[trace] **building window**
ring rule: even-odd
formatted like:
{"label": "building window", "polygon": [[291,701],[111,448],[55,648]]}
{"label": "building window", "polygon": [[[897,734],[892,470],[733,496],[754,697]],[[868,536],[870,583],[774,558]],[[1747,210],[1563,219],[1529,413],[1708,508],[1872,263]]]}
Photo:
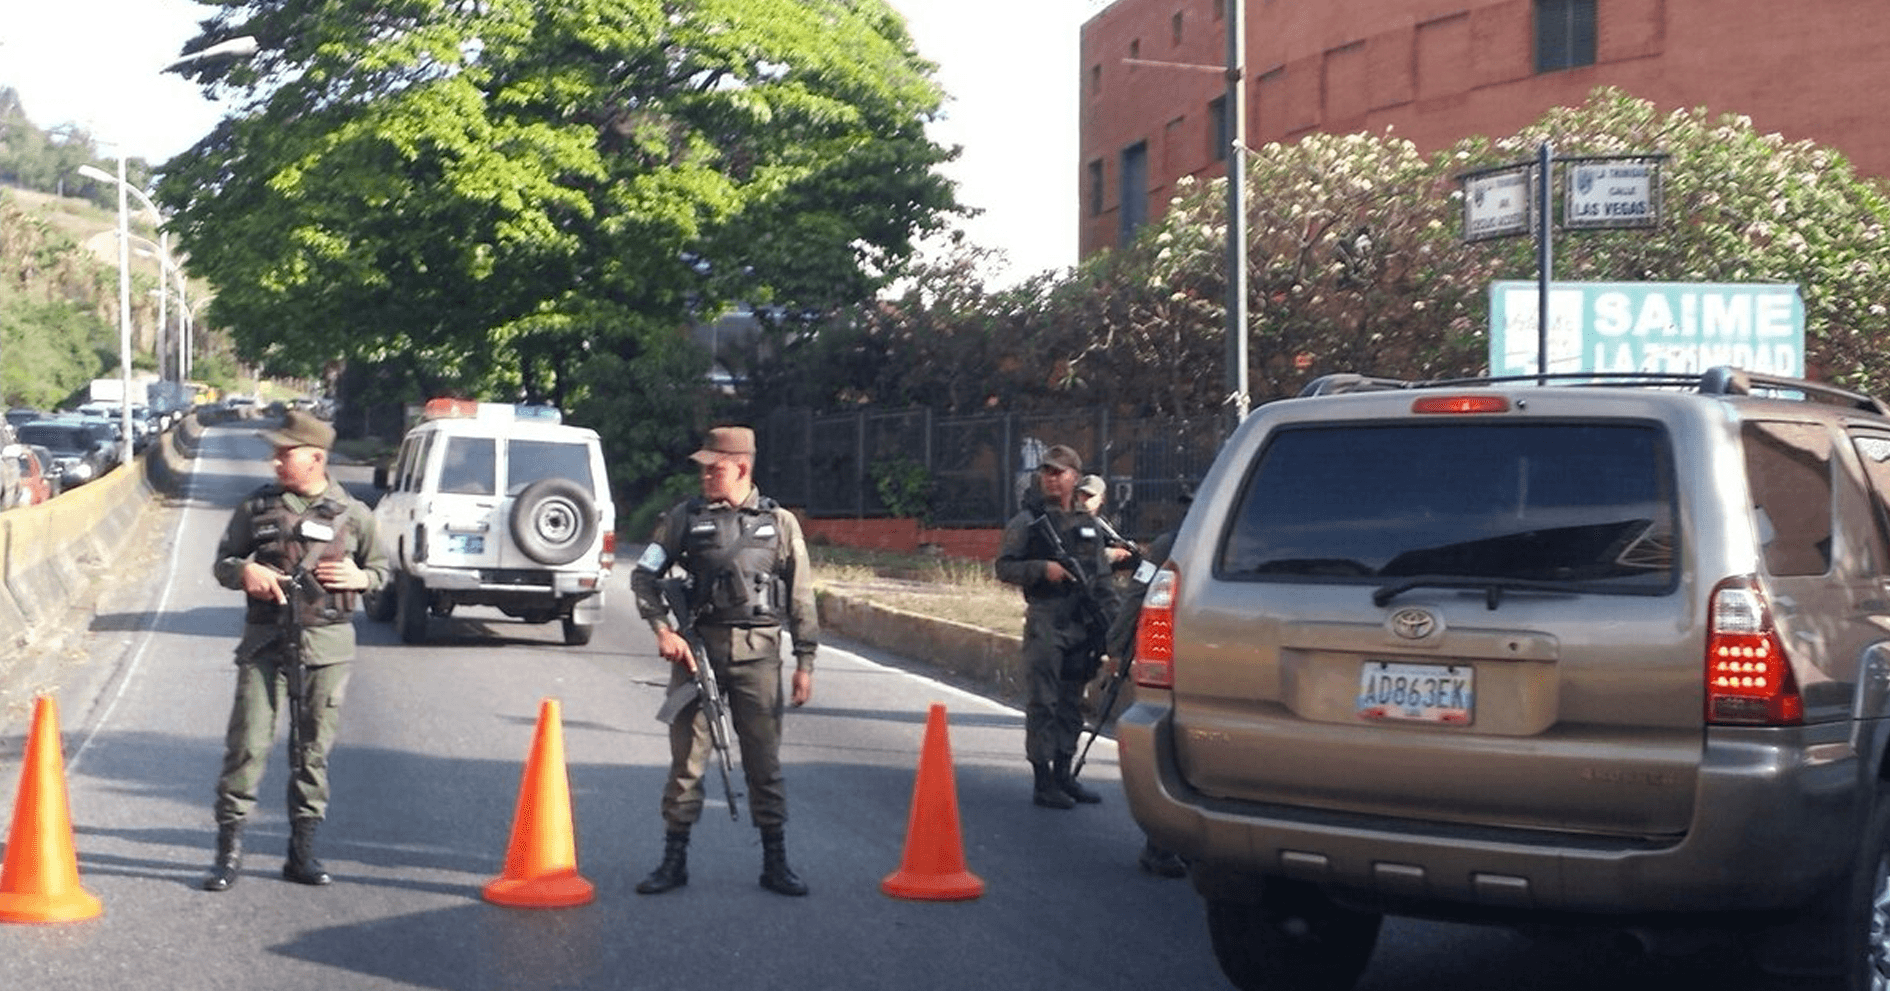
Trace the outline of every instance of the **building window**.
{"label": "building window", "polygon": [[1137,60],[1140,56],[1140,38],[1130,40],[1128,47],[1128,58]]}
{"label": "building window", "polygon": [[1232,139],[1232,130],[1227,108],[1227,99],[1223,95],[1210,101],[1207,108],[1208,130],[1211,146],[1210,153],[1214,161],[1225,161],[1228,157]]}
{"label": "building window", "polygon": [[1224,18],[1226,10],[1226,4],[1230,2],[1242,2],[1242,0],[1215,0],[1211,3],[1212,17],[1213,21],[1220,21]]}
{"label": "building window", "polygon": [[1545,73],[1594,64],[1596,60],[1596,14],[1597,0],[1535,0],[1536,43],[1535,52],[1536,72]]}
{"label": "building window", "polygon": [[1087,190],[1088,212],[1090,216],[1098,216],[1103,212],[1105,199],[1104,191],[1104,165],[1101,159],[1090,161],[1087,166]]}
{"label": "building window", "polygon": [[1090,91],[1092,95],[1096,95],[1100,94],[1101,84],[1101,64],[1094,64],[1089,71]]}
{"label": "building window", "polygon": [[1183,28],[1184,20],[1182,11],[1177,11],[1171,16],[1171,44],[1179,46],[1183,40]]}
{"label": "building window", "polygon": [[1137,230],[1147,221],[1148,157],[1147,142],[1143,141],[1125,148],[1121,154],[1119,224],[1119,245],[1126,246],[1132,241]]}

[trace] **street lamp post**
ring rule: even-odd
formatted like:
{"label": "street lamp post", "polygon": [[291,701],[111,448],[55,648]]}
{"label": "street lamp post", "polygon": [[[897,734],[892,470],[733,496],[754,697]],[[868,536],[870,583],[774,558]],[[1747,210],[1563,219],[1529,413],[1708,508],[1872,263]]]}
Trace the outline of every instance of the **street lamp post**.
{"label": "street lamp post", "polygon": [[[121,426],[121,463],[131,461],[133,437],[131,422],[131,354],[129,197],[134,191],[161,227],[164,219],[148,196],[132,187],[127,178],[127,158],[124,147],[119,144],[116,177],[88,164],[79,167],[80,174],[98,181],[116,182],[118,188],[119,304],[121,394],[120,404]],[[168,64],[160,71],[167,71],[204,59],[223,56],[243,57],[255,53],[259,46],[252,36],[238,36],[187,55]],[[159,280],[162,285],[162,261]]]}

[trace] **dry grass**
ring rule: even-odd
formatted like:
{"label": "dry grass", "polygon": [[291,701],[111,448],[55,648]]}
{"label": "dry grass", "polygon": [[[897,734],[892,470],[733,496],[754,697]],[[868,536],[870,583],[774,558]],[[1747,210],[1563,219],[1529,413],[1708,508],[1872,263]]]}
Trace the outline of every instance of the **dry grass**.
{"label": "dry grass", "polygon": [[854,595],[885,606],[1004,633],[1021,633],[1024,609],[1019,589],[1000,583],[993,577],[991,562],[922,554],[899,554],[834,546],[810,546],[817,586]]}

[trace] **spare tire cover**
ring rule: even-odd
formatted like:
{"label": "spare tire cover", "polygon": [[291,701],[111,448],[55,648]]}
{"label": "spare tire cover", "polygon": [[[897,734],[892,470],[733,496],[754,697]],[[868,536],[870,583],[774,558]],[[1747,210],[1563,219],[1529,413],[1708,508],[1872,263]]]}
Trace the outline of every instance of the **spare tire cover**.
{"label": "spare tire cover", "polygon": [[515,499],[510,516],[512,539],[523,553],[542,564],[554,566],[570,563],[587,551],[595,538],[597,511],[591,495],[579,483],[563,478],[546,478],[528,485]]}

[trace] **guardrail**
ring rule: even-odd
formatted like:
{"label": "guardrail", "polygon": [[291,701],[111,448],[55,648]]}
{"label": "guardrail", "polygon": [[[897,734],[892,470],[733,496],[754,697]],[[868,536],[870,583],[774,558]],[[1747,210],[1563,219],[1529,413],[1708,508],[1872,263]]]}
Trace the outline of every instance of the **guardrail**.
{"label": "guardrail", "polygon": [[111,566],[117,551],[159,492],[175,490],[188,471],[203,430],[194,415],[164,433],[131,463],[117,467],[98,479],[41,504],[0,512],[0,643],[11,650],[32,641],[34,635],[62,614],[102,569]]}

